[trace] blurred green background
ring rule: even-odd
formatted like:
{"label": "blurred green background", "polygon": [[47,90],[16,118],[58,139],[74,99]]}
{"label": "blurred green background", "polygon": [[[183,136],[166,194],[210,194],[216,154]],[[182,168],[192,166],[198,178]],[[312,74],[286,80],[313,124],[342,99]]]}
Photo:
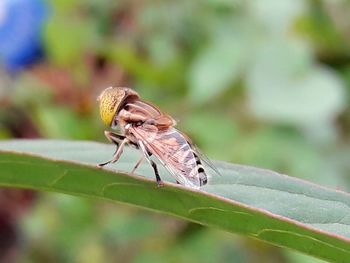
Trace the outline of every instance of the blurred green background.
{"label": "blurred green background", "polygon": [[[209,158],[266,168],[346,191],[350,190],[350,109],[349,104],[350,82],[350,2],[345,0],[256,0],[250,1],[226,0],[186,1],[53,0],[40,3],[47,6],[46,15],[40,26],[39,42],[40,52],[31,62],[22,64],[14,70],[4,62],[0,70],[0,138],[57,138],[106,142],[102,132],[105,128],[99,118],[96,97],[107,86],[128,86],[137,90],[145,100],[149,100],[177,119],[179,129],[187,133]],[[319,262],[315,259],[253,240],[192,224],[185,221],[127,206],[54,194],[2,189],[0,193],[0,262],[133,262],[137,263],[160,262]],[[4,16],[0,6],[0,24]]]}

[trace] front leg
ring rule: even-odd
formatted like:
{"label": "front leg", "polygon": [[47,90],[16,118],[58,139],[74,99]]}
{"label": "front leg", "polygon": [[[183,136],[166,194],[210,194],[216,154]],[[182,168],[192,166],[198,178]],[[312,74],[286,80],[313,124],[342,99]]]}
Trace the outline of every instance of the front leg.
{"label": "front leg", "polygon": [[[111,142],[118,146],[119,146],[120,142],[122,142],[126,137],[126,136],[116,133],[109,131],[105,131],[104,133],[107,139]],[[137,149],[138,149],[138,145],[135,143],[131,141],[128,142],[128,143],[135,147]]]}
{"label": "front leg", "polygon": [[123,135],[116,133],[108,131],[105,131],[104,133],[108,140],[113,143],[117,146],[112,159],[106,162],[98,164],[99,169],[100,168],[110,163],[112,163],[116,162],[119,158],[123,150],[125,143],[128,143],[132,145],[137,148],[138,148],[138,145],[137,144],[130,141]]}
{"label": "front leg", "polygon": [[[124,141],[127,138],[124,136],[113,132],[107,131],[104,132],[104,133],[106,137],[109,141],[113,143],[117,146],[112,159],[106,162],[98,164],[99,169],[100,168],[110,163],[114,160],[116,155],[117,155],[118,151],[119,148],[120,150],[120,143]],[[121,154],[120,152],[119,156]]]}
{"label": "front leg", "polygon": [[121,142],[119,146],[113,156],[112,159],[106,162],[99,164],[98,163],[98,167],[102,167],[110,163],[114,163],[118,161],[123,151],[123,149],[126,143],[127,143],[130,141],[126,138],[124,138]]}
{"label": "front leg", "polygon": [[109,131],[104,131],[104,133],[107,139],[111,142],[117,145],[118,146],[120,142],[124,140],[126,137],[123,135]]}
{"label": "front leg", "polygon": [[[125,139],[125,136],[115,133],[109,131],[105,131],[104,133],[108,140],[114,144],[116,145],[116,149],[114,153],[113,152],[113,156],[115,155],[119,147],[120,142]],[[107,164],[108,162],[104,163],[97,165],[101,167]]]}

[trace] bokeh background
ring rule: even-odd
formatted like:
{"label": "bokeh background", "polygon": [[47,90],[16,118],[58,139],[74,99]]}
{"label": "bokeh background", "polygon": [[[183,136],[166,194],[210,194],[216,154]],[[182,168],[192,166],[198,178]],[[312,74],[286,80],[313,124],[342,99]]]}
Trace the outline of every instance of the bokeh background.
{"label": "bokeh background", "polygon": [[[105,128],[99,119],[96,98],[100,91],[111,85],[130,86],[179,121],[178,127],[189,135],[210,158],[267,168],[345,191],[350,190],[350,109],[349,104],[350,82],[350,2],[345,0],[239,0],[171,1],[69,0],[1,0],[0,8],[0,138],[56,138],[107,142],[102,133]],[[56,194],[0,189],[0,262],[77,262],[81,263],[100,262],[291,262],[320,262],[313,258],[239,236],[189,223],[179,219],[153,213],[132,207]]]}

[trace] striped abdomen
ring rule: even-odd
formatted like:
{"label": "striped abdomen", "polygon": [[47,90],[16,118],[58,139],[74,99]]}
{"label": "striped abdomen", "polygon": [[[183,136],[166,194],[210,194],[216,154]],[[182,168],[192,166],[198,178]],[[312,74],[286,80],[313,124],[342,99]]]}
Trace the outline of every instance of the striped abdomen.
{"label": "striped abdomen", "polygon": [[198,188],[207,183],[207,176],[201,161],[197,154],[191,145],[181,133],[173,127],[163,130],[159,130],[151,125],[147,125],[143,126],[136,126],[132,127],[131,132],[136,138],[144,143],[148,151],[158,158],[160,161],[175,178],[178,183],[195,188]]}

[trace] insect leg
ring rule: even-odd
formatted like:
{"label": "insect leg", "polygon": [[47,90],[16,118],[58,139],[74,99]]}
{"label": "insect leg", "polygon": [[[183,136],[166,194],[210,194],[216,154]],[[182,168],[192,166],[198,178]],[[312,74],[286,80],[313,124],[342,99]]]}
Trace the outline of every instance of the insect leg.
{"label": "insect leg", "polygon": [[152,166],[152,167],[154,170],[156,178],[156,180],[158,187],[163,186],[164,184],[159,175],[159,174],[156,163],[152,160],[150,160],[150,162]]}
{"label": "insect leg", "polygon": [[119,147],[120,140],[121,141],[126,137],[109,131],[105,131],[104,133],[108,140],[117,146],[115,151],[113,155],[113,157],[116,153]]}
{"label": "insect leg", "polygon": [[159,175],[159,174],[156,163],[154,161],[150,159],[150,155],[146,149],[146,148],[143,142],[139,140],[138,142],[141,149],[144,154],[144,155],[149,163],[150,163],[154,171],[156,178],[156,180],[158,187],[163,186],[163,184],[164,184]]}
{"label": "insect leg", "polygon": [[121,142],[115,153],[116,154],[114,154],[112,159],[104,163],[98,164],[99,168],[100,167],[104,166],[110,163],[114,163],[117,162],[121,155],[123,151],[123,149],[126,143],[130,142],[129,141],[128,139],[124,138]]}
{"label": "insect leg", "polygon": [[[125,136],[115,133],[109,131],[105,131],[104,133],[106,137],[109,141],[113,143],[117,146],[115,151],[113,155],[113,156],[117,153],[119,146],[120,142],[124,140],[125,138]],[[101,167],[111,162],[109,161],[106,162],[98,164],[98,167]]]}
{"label": "insect leg", "polygon": [[135,171],[139,166],[141,164],[145,157],[143,155],[138,162],[136,164],[131,172],[133,174]]}
{"label": "insect leg", "polygon": [[[120,145],[118,144],[126,138],[124,135],[123,135],[116,133],[108,131],[105,131],[104,133],[108,140],[113,143],[117,145],[118,146]],[[129,141],[127,142],[138,149],[138,145],[136,143]]]}
{"label": "insect leg", "polygon": [[119,145],[119,142],[125,139],[125,136],[112,132],[108,131],[105,131],[104,133],[107,139],[111,142],[117,145]]}

